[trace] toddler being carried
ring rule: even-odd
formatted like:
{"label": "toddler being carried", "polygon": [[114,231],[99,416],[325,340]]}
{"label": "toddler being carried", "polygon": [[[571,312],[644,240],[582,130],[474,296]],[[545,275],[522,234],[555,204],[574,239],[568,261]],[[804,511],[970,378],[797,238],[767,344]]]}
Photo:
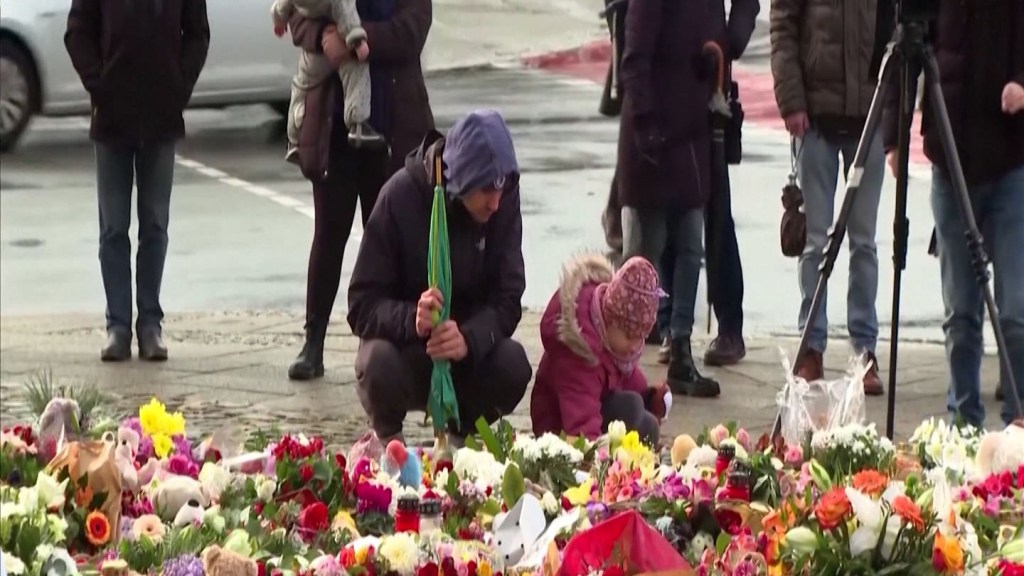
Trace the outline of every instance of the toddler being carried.
{"label": "toddler being carried", "polygon": [[296,12],[306,18],[329,18],[333,20],[342,39],[356,54],[358,60],[349,62],[337,70],[323,53],[301,52],[297,74],[293,77],[291,97],[287,121],[287,134],[289,143],[286,159],[291,162],[298,162],[297,150],[299,134],[301,128],[305,97],[308,91],[326,80],[336,71],[339,75],[344,92],[344,121],[349,131],[349,142],[355,146],[372,145],[383,145],[384,139],[368,123],[371,105],[371,85],[369,68],[365,61],[369,54],[365,31],[356,8],[356,0],[275,0],[271,9],[275,34],[282,36],[286,30],[288,22]]}

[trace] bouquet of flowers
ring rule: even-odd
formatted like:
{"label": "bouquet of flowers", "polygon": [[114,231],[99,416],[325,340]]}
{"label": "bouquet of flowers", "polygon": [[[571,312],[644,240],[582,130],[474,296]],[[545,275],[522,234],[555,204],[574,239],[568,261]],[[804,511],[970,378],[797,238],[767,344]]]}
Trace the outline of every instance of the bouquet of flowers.
{"label": "bouquet of flowers", "polygon": [[46,574],[51,568],[64,567],[63,573],[72,573],[75,564],[65,546],[69,525],[59,512],[65,505],[67,481],[59,482],[47,473],[39,473],[34,485],[21,487],[5,486],[0,487],[0,551],[3,555],[3,564],[8,574]]}
{"label": "bouquet of flowers", "polygon": [[893,468],[896,452],[892,442],[878,434],[874,424],[865,425],[853,424],[814,433],[811,442],[812,457],[825,469],[838,479],[843,479],[864,470],[878,470],[888,473]]}
{"label": "bouquet of flowers", "polygon": [[926,420],[915,430],[908,443],[913,453],[917,455],[924,469],[943,469],[950,476],[950,481],[959,484],[974,473],[974,462],[984,431],[968,424],[960,426],[947,424],[943,419],[930,418]]}

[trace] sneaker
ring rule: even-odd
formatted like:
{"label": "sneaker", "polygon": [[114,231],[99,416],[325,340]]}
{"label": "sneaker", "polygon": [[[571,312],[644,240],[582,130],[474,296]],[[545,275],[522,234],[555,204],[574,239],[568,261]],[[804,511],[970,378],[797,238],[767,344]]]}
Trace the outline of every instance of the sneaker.
{"label": "sneaker", "polygon": [[380,146],[385,143],[383,136],[376,131],[367,123],[359,123],[352,127],[349,133],[348,138],[349,144],[357,148],[361,148],[365,147],[370,148]]}
{"label": "sneaker", "polygon": [[873,353],[867,352],[865,355],[865,362],[869,362],[872,364],[864,378],[863,385],[865,394],[869,396],[880,396],[884,395],[884,387],[879,374],[879,369],[877,359]]}
{"label": "sneaker", "polygon": [[712,341],[707,350],[704,359],[705,365],[712,366],[725,366],[734,365],[738,363],[744,358],[746,353],[744,341],[742,335],[726,333],[720,334]]}

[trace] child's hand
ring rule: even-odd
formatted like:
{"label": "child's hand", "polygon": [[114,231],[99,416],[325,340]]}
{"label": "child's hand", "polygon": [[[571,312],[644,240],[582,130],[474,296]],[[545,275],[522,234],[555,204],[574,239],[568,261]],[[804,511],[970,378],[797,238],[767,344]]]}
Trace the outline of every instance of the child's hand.
{"label": "child's hand", "polygon": [[275,23],[274,27],[274,31],[275,35],[279,38],[283,36],[287,30],[287,25],[283,24]]}
{"label": "child's hand", "polygon": [[355,49],[356,54],[359,61],[364,62],[367,60],[369,53],[369,48],[367,43],[364,39]]}

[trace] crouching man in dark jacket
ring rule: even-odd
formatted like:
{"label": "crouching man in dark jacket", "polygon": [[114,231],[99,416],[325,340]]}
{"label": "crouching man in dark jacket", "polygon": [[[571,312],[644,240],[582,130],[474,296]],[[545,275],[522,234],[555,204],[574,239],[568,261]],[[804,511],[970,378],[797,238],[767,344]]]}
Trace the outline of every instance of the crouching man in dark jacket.
{"label": "crouching man in dark jacket", "polygon": [[[533,372],[522,346],[511,338],[522,316],[521,300],[525,287],[518,167],[511,136],[501,116],[495,111],[475,111],[456,123],[445,138],[433,131],[383,188],[366,226],[349,288],[349,325],[361,341],[356,361],[359,397],[374,430],[385,441],[400,436],[407,411],[426,409],[433,359],[450,359],[463,430],[451,431],[463,438],[481,415],[490,423],[512,412],[523,397]],[[427,272],[428,242],[435,176],[435,161],[440,156],[444,165],[443,182],[449,198],[447,210],[452,279],[451,319],[432,329],[431,312],[441,307],[439,291],[428,287]]]}

